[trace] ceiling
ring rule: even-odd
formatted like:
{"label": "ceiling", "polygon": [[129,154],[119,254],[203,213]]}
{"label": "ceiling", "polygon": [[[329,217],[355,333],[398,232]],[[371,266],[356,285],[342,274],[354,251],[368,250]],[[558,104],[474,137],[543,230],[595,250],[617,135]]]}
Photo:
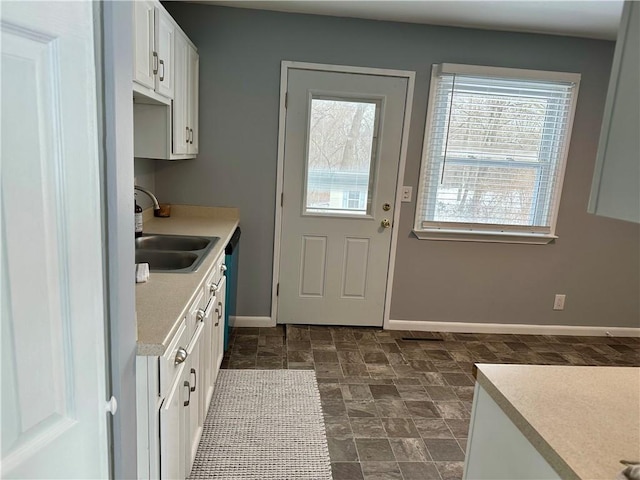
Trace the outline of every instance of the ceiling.
{"label": "ceiling", "polygon": [[408,0],[387,1],[352,0],[348,1],[328,0],[282,0],[276,1],[258,0],[192,0],[196,2],[225,6],[346,17],[477,28],[486,29],[550,34],[615,40],[622,10],[623,0],[527,0],[523,1],[511,0]]}

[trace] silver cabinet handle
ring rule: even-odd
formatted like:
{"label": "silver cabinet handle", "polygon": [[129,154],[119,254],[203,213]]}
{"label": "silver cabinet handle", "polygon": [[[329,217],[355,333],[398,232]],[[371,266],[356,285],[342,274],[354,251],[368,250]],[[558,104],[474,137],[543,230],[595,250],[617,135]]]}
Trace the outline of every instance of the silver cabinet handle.
{"label": "silver cabinet handle", "polygon": [[194,375],[194,382],[193,387],[189,388],[191,392],[195,392],[197,384],[197,375],[196,370],[195,368],[191,368],[190,373]]}
{"label": "silver cabinet handle", "polygon": [[210,293],[214,293],[217,292],[218,288],[219,288],[217,284],[213,283],[211,283],[210,288]]}
{"label": "silver cabinet handle", "polygon": [[193,144],[193,129],[189,129],[190,131],[190,139],[189,143],[192,144]]}
{"label": "silver cabinet handle", "polygon": [[185,381],[183,385],[185,387],[187,387],[188,395],[188,399],[182,404],[186,407],[189,406],[190,402],[190,398],[191,390],[190,385],[188,381]]}
{"label": "silver cabinet handle", "polygon": [[205,310],[201,309],[198,309],[196,313],[196,320],[200,322],[203,322],[205,318],[206,314]]}
{"label": "silver cabinet handle", "polygon": [[214,298],[211,298],[204,309],[198,309],[196,315],[196,317],[197,321],[204,322],[205,318],[209,316],[214,304],[213,299]]}
{"label": "silver cabinet handle", "polygon": [[162,67],[162,72],[160,75],[159,79],[160,81],[164,81],[165,69],[164,62],[163,60],[159,60],[159,63]]}
{"label": "silver cabinet handle", "polygon": [[220,310],[217,308],[216,307],[215,311],[217,314],[217,320],[215,324],[214,325],[216,328],[219,324],[219,321],[221,317]]}
{"label": "silver cabinet handle", "polygon": [[187,359],[188,355],[187,351],[182,347],[179,347],[176,354],[174,361],[174,365],[178,365],[182,363]]}
{"label": "silver cabinet handle", "polygon": [[189,143],[189,129],[190,131],[189,127],[185,127],[186,129],[186,143]]}
{"label": "silver cabinet handle", "polygon": [[216,309],[216,310],[218,313],[218,322],[222,317],[222,313],[223,307],[222,302],[218,302],[219,309]]}
{"label": "silver cabinet handle", "polygon": [[158,56],[157,52],[153,51],[152,53],[153,57],[153,73],[155,76],[158,72]]}
{"label": "silver cabinet handle", "polygon": [[224,264],[223,263],[220,267],[220,271],[223,273],[227,271],[227,266]]}

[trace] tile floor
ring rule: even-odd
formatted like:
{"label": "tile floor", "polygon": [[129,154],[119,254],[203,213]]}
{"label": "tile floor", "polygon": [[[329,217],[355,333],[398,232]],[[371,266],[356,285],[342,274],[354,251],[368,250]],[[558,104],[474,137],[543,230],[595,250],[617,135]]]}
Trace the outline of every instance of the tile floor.
{"label": "tile floor", "polygon": [[270,328],[243,328],[232,331],[229,349],[223,361],[222,368],[255,369],[314,369],[318,380],[326,427],[334,480],[410,480],[419,479],[450,480],[461,478],[473,393],[472,365],[476,362],[569,365],[593,365],[640,366],[640,340],[633,338],[466,334],[433,334],[444,341],[405,340],[431,336],[426,332],[388,331],[371,328],[361,328],[292,325]]}

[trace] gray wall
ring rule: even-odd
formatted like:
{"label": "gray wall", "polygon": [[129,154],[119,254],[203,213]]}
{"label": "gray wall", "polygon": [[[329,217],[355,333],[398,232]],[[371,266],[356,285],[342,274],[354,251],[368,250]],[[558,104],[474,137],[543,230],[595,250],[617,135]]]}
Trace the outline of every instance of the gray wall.
{"label": "gray wall", "polygon": [[[585,325],[637,326],[639,315],[639,226],[587,215],[586,210],[614,44],[605,41],[281,13],[167,2],[166,7],[200,50],[200,155],[195,161],[159,163],[156,169],[156,186],[160,197],[169,202],[239,207],[243,231],[238,310],[239,315],[269,316],[272,266],[277,155],[280,61],[287,60],[413,70],[417,75],[404,184],[417,187],[428,92],[429,69],[432,63],[447,62],[578,72],[583,75],[557,232],[560,237],[556,244],[543,246],[421,241],[410,234],[416,202],[402,205],[391,312],[391,319],[446,321]],[[564,312],[552,312],[553,293],[568,294]]]}
{"label": "gray wall", "polygon": [[[136,185],[146,188],[155,194],[156,194],[156,186],[155,173],[157,165],[160,161],[150,159],[134,158],[134,181]],[[144,209],[151,207],[153,204],[152,200],[145,194],[137,191],[136,200],[139,206]],[[164,199],[158,196],[159,202],[164,203]]]}

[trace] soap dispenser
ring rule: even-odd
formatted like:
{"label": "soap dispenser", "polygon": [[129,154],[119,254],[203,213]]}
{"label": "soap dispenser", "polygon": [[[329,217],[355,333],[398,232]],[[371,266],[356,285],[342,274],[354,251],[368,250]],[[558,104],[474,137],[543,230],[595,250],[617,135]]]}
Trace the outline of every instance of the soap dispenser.
{"label": "soap dispenser", "polygon": [[[137,203],[137,199],[134,195],[135,213],[135,237],[141,237],[143,233],[143,218],[142,209]],[[136,195],[138,194],[133,194]]]}

